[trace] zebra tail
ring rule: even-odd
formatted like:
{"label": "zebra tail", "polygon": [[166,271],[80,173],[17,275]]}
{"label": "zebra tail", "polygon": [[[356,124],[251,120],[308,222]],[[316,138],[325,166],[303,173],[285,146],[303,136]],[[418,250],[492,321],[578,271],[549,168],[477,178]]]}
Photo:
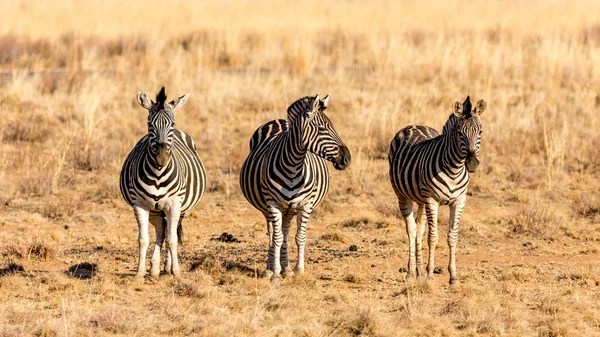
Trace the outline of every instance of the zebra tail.
{"label": "zebra tail", "polygon": [[398,137],[398,133],[392,140],[390,143],[390,149],[388,153],[388,158],[390,165],[392,165],[394,156],[399,146],[400,146],[404,139],[400,137]]}
{"label": "zebra tail", "polygon": [[[182,214],[180,217],[177,229],[177,233],[178,243],[179,244],[183,245],[183,234],[184,236],[183,230],[182,223],[184,215]],[[163,215],[163,237],[167,238],[166,237],[167,231],[167,221],[165,217]]]}
{"label": "zebra tail", "polygon": [[184,245],[183,244],[183,239],[184,235],[182,223],[184,216],[184,214],[183,213],[180,217],[177,229],[178,244]]}

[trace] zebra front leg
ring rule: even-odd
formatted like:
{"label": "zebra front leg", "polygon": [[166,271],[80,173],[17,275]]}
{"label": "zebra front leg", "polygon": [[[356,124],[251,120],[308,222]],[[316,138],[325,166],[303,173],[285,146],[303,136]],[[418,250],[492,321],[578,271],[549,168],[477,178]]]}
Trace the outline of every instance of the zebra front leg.
{"label": "zebra front leg", "polygon": [[416,237],[416,271],[417,277],[421,277],[425,276],[423,268],[423,237],[425,230],[425,209],[424,204],[418,204],[418,208],[416,211],[416,224],[417,228]]}
{"label": "zebra front leg", "polygon": [[138,265],[137,272],[135,278],[137,282],[143,282],[146,270],[145,262],[146,258],[147,250],[149,243],[148,225],[149,221],[149,211],[137,205],[134,206],[134,211],[138,225],[138,247],[139,251],[138,258]]}
{"label": "zebra front leg", "polygon": [[280,279],[281,267],[281,247],[283,243],[282,220],[282,213],[278,206],[272,204],[268,204],[268,209],[270,220],[271,225],[272,223],[272,237],[270,250],[273,249],[273,257],[269,256],[273,268],[272,271],[273,272],[272,279],[275,283]]}
{"label": "zebra front leg", "polygon": [[400,211],[404,219],[409,243],[409,256],[407,274],[406,276],[407,280],[415,279],[416,275],[416,248],[417,230],[415,221],[413,211],[412,201],[403,197],[399,197],[399,205]]}
{"label": "zebra front leg", "polygon": [[177,228],[178,227],[181,213],[180,210],[180,204],[176,201],[167,211],[165,211],[167,220],[166,237],[166,248],[168,252],[167,257],[168,259],[170,257],[171,264],[170,269],[171,274],[176,278],[180,278],[180,267],[178,261],[177,249],[178,245]]}
{"label": "zebra front leg", "polygon": [[296,266],[296,272],[303,273],[305,269],[304,262],[304,256],[306,240],[306,234],[307,224],[312,211],[313,206],[312,204],[302,205],[297,214],[297,232],[295,237],[298,251],[298,254]]}
{"label": "zebra front leg", "polygon": [[455,262],[456,254],[456,248],[458,236],[458,226],[464,207],[466,199],[466,193],[450,205],[449,224],[448,240],[449,250],[449,261],[448,270],[450,274],[450,278],[449,282],[452,286],[460,283],[460,282],[456,274],[456,266]]}
{"label": "zebra front leg", "polygon": [[153,277],[158,277],[160,273],[160,256],[163,243],[164,239],[164,234],[166,222],[162,216],[158,215],[152,215],[150,218],[150,223],[152,223],[155,229],[156,240],[155,241],[154,251],[151,259],[150,274]]}
{"label": "zebra front leg", "polygon": [[435,267],[435,251],[438,241],[438,234],[437,221],[439,205],[435,200],[429,200],[425,205],[426,212],[428,224],[428,239],[429,253],[427,269],[428,278],[433,280],[433,275]]}

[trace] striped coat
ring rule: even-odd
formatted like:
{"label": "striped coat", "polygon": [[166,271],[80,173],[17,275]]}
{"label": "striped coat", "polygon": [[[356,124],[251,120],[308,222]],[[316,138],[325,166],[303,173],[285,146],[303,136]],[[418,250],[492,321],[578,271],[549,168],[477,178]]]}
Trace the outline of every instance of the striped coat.
{"label": "striped coat", "polygon": [[183,236],[182,223],[185,213],[196,205],[203,195],[206,183],[205,168],[197,153],[195,144],[191,137],[182,131],[175,128],[174,111],[182,107],[188,99],[187,94],[167,104],[166,95],[163,87],[157,96],[157,103],[152,102],[142,93],[138,93],[138,103],[149,111],[148,122],[148,134],[139,141],[127,157],[121,170],[120,185],[122,196],[134,210],[139,230],[139,254],[137,278],[143,280],[145,273],[145,263],[146,251],[149,244],[148,227],[149,222],[154,226],[156,235],[155,249],[151,261],[151,276],[159,275],[160,253],[163,241],[167,242],[165,272],[179,277],[180,271],[177,255],[177,244]]}
{"label": "striped coat", "polygon": [[[458,236],[458,224],[465,204],[470,172],[475,172],[479,164],[478,158],[482,128],[479,116],[485,111],[486,103],[481,99],[473,110],[468,96],[464,103],[455,102],[454,111],[444,126],[442,134],[427,126],[408,126],[399,131],[391,142],[388,156],[390,181],[398,200],[400,211],[406,223],[406,227],[409,238],[409,246],[408,279],[423,274],[421,270],[422,262],[422,239],[424,232],[424,212],[428,220],[429,261],[427,268],[428,277],[433,277],[435,248],[438,240],[437,217],[439,205],[450,205],[450,219],[448,239],[450,254],[449,270],[451,284],[458,283],[455,265],[455,249]],[[415,203],[420,207],[415,207]]]}
{"label": "striped coat", "polygon": [[240,171],[240,185],[245,198],[266,217],[269,239],[269,252],[265,276],[277,279],[283,268],[285,275],[292,275],[287,254],[287,238],[293,217],[297,216],[298,226],[296,236],[296,243],[298,247],[298,258],[295,270],[304,272],[304,250],[306,239],[306,226],[313,208],[322,201],[329,187],[329,174],[325,161],[331,161],[336,169],[343,170],[350,164],[350,152],[336,132],[331,122],[324,112],[328,103],[328,95],[323,99],[317,97],[305,97],[292,104],[288,109],[288,120],[273,120],[263,125],[256,130],[250,141],[250,152]]}

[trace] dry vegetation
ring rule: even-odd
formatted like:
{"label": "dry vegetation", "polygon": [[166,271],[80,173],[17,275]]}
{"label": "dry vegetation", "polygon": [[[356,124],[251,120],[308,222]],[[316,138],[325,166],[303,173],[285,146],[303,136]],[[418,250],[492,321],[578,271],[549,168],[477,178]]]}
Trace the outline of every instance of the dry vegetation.
{"label": "dry vegetation", "polygon": [[[0,222],[0,336],[145,335],[261,336],[530,335],[600,335],[600,182],[600,3],[591,1],[336,1],[332,2],[234,1],[49,1],[14,0],[0,2]],[[260,123],[283,116],[289,103],[304,95],[331,93],[329,114],[353,154],[350,170],[333,173],[330,194],[309,225],[306,274],[285,280],[278,288],[255,276],[264,268],[267,240],[262,216],[243,199],[238,187],[238,170],[247,153],[249,137]],[[446,271],[430,283],[406,284],[400,268],[406,265],[406,238],[387,177],[387,147],[394,133],[406,124],[426,124],[441,129],[453,101],[467,96],[487,99],[480,170],[474,175],[461,227],[457,263],[463,286],[449,290]],[[137,90],[153,94],[164,84],[170,97],[189,92],[191,101],[176,115],[178,126],[193,136],[209,173],[207,196],[185,221],[188,240],[180,252],[184,277],[180,282],[164,277],[141,284],[133,283],[137,229],[132,212],[120,198],[117,176],[126,154],[146,131],[145,112],[134,102]],[[443,268],[447,263],[447,247],[442,233],[437,262]],[[242,242],[227,243],[214,240],[223,232],[231,233]],[[447,210],[442,210],[441,220],[447,222]]]}

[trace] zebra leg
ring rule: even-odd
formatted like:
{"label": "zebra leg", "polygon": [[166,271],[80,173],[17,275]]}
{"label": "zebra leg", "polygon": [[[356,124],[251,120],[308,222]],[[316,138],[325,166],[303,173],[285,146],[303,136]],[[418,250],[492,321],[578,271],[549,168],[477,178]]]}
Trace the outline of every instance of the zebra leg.
{"label": "zebra leg", "polygon": [[[171,275],[172,265],[171,254],[169,250],[170,249],[166,249],[165,254],[165,260],[164,271],[166,275]],[[163,237],[166,237],[166,224],[164,227],[165,228],[164,232]]]}
{"label": "zebra leg", "polygon": [[413,213],[413,204],[412,200],[399,196],[399,205],[400,211],[404,219],[407,233],[409,241],[409,255],[407,275],[406,278],[409,280],[415,278],[416,274],[416,242],[417,230],[415,221]]}
{"label": "zebra leg", "polygon": [[281,253],[281,247],[283,243],[282,220],[282,213],[278,206],[272,204],[268,204],[268,209],[270,220],[271,225],[272,223],[272,237],[270,250],[273,249],[273,257],[269,256],[270,262],[273,267],[273,273],[272,278],[275,283],[279,280],[281,271],[281,263],[280,259]]}
{"label": "zebra leg", "polygon": [[175,278],[180,278],[180,267],[178,262],[177,249],[178,243],[177,232],[177,228],[179,224],[180,216],[181,215],[179,202],[178,204],[176,201],[166,213],[167,222],[166,235],[166,249],[170,255],[171,265],[170,271]]}
{"label": "zebra leg", "polygon": [[283,271],[284,277],[290,277],[294,275],[294,271],[292,269],[289,265],[288,244],[288,236],[291,225],[292,218],[294,217],[287,214],[283,219],[283,225],[282,229],[283,233],[283,241],[281,253],[281,264]]}
{"label": "zebra leg", "polygon": [[297,214],[297,231],[295,239],[296,241],[298,253],[297,261],[295,269],[298,273],[303,273],[305,268],[304,265],[304,255],[306,240],[306,230],[308,221],[312,211],[313,205],[308,203],[300,208]]}
{"label": "zebra leg", "polygon": [[149,216],[149,211],[139,206],[135,205],[134,207],[134,211],[138,225],[138,246],[139,250],[138,261],[138,265],[137,272],[135,278],[137,282],[143,282],[146,270],[145,261],[146,259],[147,249],[149,245],[149,236],[148,232]]}
{"label": "zebra leg", "polygon": [[429,255],[427,269],[427,274],[429,279],[433,279],[433,274],[435,267],[435,251],[438,241],[438,234],[437,221],[439,205],[435,200],[429,200],[425,206],[428,224],[428,237]]}
{"label": "zebra leg", "polygon": [[456,267],[455,263],[456,253],[456,248],[458,236],[458,226],[465,204],[466,198],[466,194],[463,194],[460,198],[450,205],[449,224],[448,240],[449,250],[449,261],[448,270],[450,274],[450,278],[449,282],[451,285],[460,284],[459,280],[456,274]]}
{"label": "zebra leg", "polygon": [[268,278],[270,279],[273,275],[273,262],[272,264],[274,252],[273,237],[273,226],[269,218],[268,214],[264,214],[267,222],[267,233],[269,240],[269,248],[268,252],[267,265],[265,270],[263,274],[262,275],[263,278]]}
{"label": "zebra leg", "polygon": [[164,239],[164,231],[165,227],[164,218],[159,215],[150,215],[150,221],[153,225],[155,230],[156,238],[154,247],[154,251],[151,259],[150,274],[153,277],[158,277],[160,273],[160,255]]}
{"label": "zebra leg", "polygon": [[416,224],[417,228],[416,239],[416,271],[417,277],[421,277],[425,275],[423,268],[423,249],[422,251],[423,243],[422,241],[425,230],[425,219],[424,215],[425,213],[424,204],[418,204],[418,208],[416,212]]}

